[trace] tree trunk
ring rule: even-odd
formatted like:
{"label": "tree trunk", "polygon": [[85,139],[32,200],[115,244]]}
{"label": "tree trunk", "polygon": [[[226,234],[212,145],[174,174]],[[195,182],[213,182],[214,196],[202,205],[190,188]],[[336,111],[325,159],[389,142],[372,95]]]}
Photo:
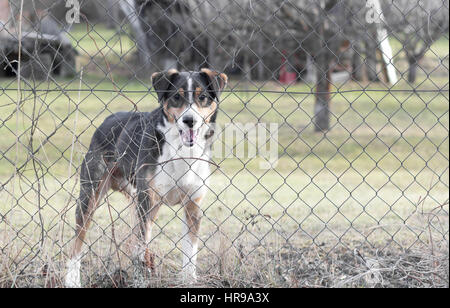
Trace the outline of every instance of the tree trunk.
{"label": "tree trunk", "polygon": [[[328,39],[325,34],[325,27],[326,21],[324,15],[320,15],[320,25],[318,31],[320,37],[319,50],[314,59],[315,61],[317,71],[316,94],[316,100],[314,108],[314,115],[313,124],[314,122],[316,132],[325,132],[329,130],[330,126],[330,114],[329,107],[330,99],[331,77],[330,59],[331,55],[329,50],[326,45]],[[321,0],[321,8],[324,9],[326,2]]]}
{"label": "tree trunk", "polygon": [[111,0],[110,0],[106,2],[106,9],[102,11],[100,8],[99,11],[104,12],[106,15],[106,23],[109,29],[114,29],[118,31],[121,31],[120,23],[120,7],[116,3]]}
{"label": "tree trunk", "polygon": [[250,60],[249,53],[246,49],[244,56],[243,64],[244,76],[246,81],[252,82],[252,78]]}
{"label": "tree trunk", "polygon": [[352,76],[353,80],[358,81],[363,81],[364,79],[363,67],[363,63],[360,46],[357,43],[354,47],[354,50],[352,58]]}
{"label": "tree trunk", "polygon": [[411,83],[415,83],[417,79],[417,72],[418,62],[417,58],[413,56],[414,57],[412,57],[408,59],[409,65],[408,78],[408,82]]}
{"label": "tree trunk", "polygon": [[264,51],[264,42],[262,38],[261,37],[258,41],[257,50],[258,53],[256,61],[257,60],[258,61],[257,68],[257,80],[259,81],[263,81],[265,78],[265,70],[263,57]]}
{"label": "tree trunk", "polygon": [[217,67],[216,58],[215,42],[213,37],[210,36],[212,35],[208,35],[207,44],[208,53],[207,62],[207,67],[215,70],[219,70]]}
{"label": "tree trunk", "polygon": [[368,80],[372,82],[378,82],[379,80],[377,68],[377,50],[375,44],[369,42],[367,43],[366,44],[366,68]]}
{"label": "tree trunk", "polygon": [[129,22],[132,29],[137,46],[138,53],[139,59],[139,66],[137,70],[136,74],[141,77],[147,77],[151,72],[151,65],[152,61],[151,54],[147,40],[147,36],[142,27],[141,22],[141,18],[138,14],[136,4],[134,0],[126,0],[122,1],[119,1],[120,8],[125,15]]}
{"label": "tree trunk", "polygon": [[329,56],[328,52],[321,51],[323,53],[316,57],[317,73],[316,96],[316,100],[314,110],[315,115],[313,121],[315,128],[315,132],[325,132],[329,130],[330,126],[330,113],[329,109],[330,97],[330,91],[331,85],[330,81],[331,77],[330,70],[330,63]]}

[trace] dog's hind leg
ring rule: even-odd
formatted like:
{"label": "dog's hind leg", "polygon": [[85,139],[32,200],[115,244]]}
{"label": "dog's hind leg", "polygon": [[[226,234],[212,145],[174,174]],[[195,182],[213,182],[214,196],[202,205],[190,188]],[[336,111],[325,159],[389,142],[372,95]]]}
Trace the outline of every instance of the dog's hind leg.
{"label": "dog's hind leg", "polygon": [[138,221],[134,232],[138,238],[138,242],[132,257],[133,267],[133,279],[134,287],[139,288],[146,288],[148,285],[147,281],[149,273],[153,274],[155,269],[155,259],[154,254],[150,251],[149,246],[151,241],[152,229],[160,207],[160,203],[153,203],[151,200],[152,197],[149,193],[138,188],[136,208],[135,208]]}
{"label": "dog's hind leg", "polygon": [[162,201],[159,195],[153,187],[152,172],[149,167],[142,167],[136,175],[137,200],[136,205],[137,226],[136,224],[134,231],[138,238],[137,246],[132,259],[141,265],[143,264],[147,269],[154,270],[154,255],[150,252],[149,248],[152,238],[152,230],[155,224],[159,210],[162,204]]}
{"label": "dog's hind leg", "polygon": [[99,204],[111,187],[111,176],[105,163],[100,159],[88,154],[82,165],[81,176],[81,181],[80,196],[77,204],[76,213],[76,220],[75,241],[70,259],[67,265],[67,272],[65,282],[66,287],[75,288],[81,287],[80,270],[81,265],[82,249],[88,228],[89,228],[93,215]]}
{"label": "dog's hind leg", "polygon": [[152,238],[152,230],[156,221],[159,210],[161,206],[160,198],[156,198],[154,193],[148,191],[144,191],[138,192],[137,213],[138,223],[138,227],[137,231],[139,240],[139,245],[137,253],[140,260],[144,262],[145,266],[149,269],[154,270],[154,257],[149,248]]}

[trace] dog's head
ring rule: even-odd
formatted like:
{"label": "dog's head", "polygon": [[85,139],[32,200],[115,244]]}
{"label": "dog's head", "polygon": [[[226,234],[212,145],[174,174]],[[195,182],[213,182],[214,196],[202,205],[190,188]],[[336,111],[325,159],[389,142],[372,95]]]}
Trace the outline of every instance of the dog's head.
{"label": "dog's head", "polygon": [[201,132],[201,128],[215,122],[217,115],[220,96],[228,81],[228,77],[224,74],[212,71],[208,69],[203,69],[199,72],[179,72],[175,70],[153,74],[152,79],[153,86],[157,93],[165,116],[168,122],[177,126],[184,145],[190,147],[194,146]]}

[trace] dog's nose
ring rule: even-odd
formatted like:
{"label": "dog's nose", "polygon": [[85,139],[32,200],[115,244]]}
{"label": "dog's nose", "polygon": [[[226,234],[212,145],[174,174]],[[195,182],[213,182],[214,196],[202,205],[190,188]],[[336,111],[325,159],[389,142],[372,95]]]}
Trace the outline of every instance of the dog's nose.
{"label": "dog's nose", "polygon": [[187,125],[189,128],[193,128],[195,126],[196,122],[197,121],[195,121],[193,116],[185,116],[183,119],[183,123]]}

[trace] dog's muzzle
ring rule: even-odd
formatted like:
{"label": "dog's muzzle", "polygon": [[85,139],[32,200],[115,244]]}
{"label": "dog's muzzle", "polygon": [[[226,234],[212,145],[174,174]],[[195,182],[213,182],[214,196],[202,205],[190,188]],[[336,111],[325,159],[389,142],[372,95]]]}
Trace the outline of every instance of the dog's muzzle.
{"label": "dog's muzzle", "polygon": [[183,144],[188,147],[193,147],[196,143],[198,138],[199,132],[199,130],[188,129],[186,130],[179,130],[179,131]]}

